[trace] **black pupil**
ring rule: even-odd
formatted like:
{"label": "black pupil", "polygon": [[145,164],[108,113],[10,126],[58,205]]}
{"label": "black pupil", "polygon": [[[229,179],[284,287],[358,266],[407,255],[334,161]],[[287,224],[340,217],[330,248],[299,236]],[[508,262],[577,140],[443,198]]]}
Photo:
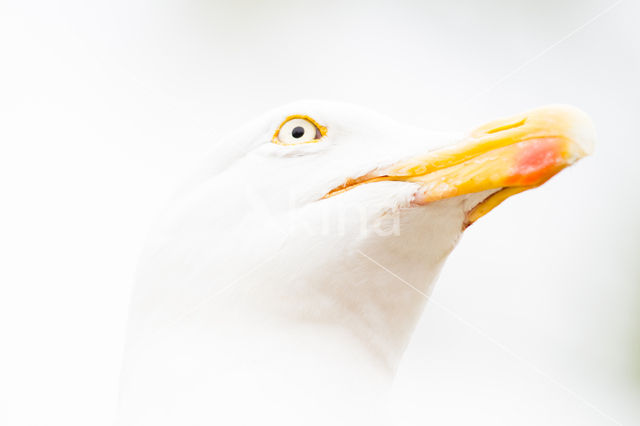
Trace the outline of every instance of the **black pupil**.
{"label": "black pupil", "polygon": [[305,132],[304,128],[299,126],[296,126],[292,131],[292,133],[291,133],[294,138],[299,138],[303,136]]}

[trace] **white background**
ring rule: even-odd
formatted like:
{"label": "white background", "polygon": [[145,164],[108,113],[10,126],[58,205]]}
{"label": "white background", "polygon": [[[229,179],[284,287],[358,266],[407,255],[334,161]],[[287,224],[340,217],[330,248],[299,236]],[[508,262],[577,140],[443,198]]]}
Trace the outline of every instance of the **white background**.
{"label": "white background", "polygon": [[402,424],[474,424],[635,425],[640,423],[640,139],[640,4],[636,1],[586,0],[322,2],[104,1],[5,1],[0,2],[0,425],[109,425],[113,419],[128,303],[137,256],[150,223],[179,183],[219,137],[269,108],[303,98],[342,100],[365,105],[412,124],[440,130],[464,130],[488,120],[547,103],[572,103],[591,114],[600,134],[596,153],[539,189],[511,199],[470,228],[448,262],[405,357],[396,384],[393,406]]}

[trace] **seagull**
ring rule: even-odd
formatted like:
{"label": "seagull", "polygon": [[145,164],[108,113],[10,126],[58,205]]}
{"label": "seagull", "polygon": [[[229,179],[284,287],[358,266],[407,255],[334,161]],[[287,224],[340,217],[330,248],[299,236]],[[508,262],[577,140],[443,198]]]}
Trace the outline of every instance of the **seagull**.
{"label": "seagull", "polygon": [[358,106],[324,101],[300,101],[269,111],[222,140],[156,220],[141,254],[132,300],[121,380],[118,422],[126,426],[262,424],[385,424],[393,419],[385,403],[395,372],[441,268],[466,228],[512,195],[540,186],[561,170],[592,152],[596,132],[588,116],[576,108],[560,105],[546,106],[488,123],[464,134],[439,133],[411,127]]}

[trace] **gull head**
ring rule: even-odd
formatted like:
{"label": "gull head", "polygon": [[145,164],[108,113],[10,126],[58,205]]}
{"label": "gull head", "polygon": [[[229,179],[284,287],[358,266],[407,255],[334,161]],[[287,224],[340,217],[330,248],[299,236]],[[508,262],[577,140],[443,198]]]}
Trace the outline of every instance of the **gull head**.
{"label": "gull head", "polygon": [[442,265],[465,229],[510,196],[538,186],[591,151],[595,134],[590,120],[580,110],[565,106],[548,106],[491,122],[463,134],[445,134],[404,125],[366,109],[346,104],[307,100],[287,105],[249,122],[217,145],[193,180],[181,190],[155,226],[142,257],[132,311],[132,339],[178,325],[210,330],[222,330],[229,335],[242,329],[258,335],[271,324],[277,330],[313,328],[318,336],[335,335],[346,336],[390,372],[394,370]]}

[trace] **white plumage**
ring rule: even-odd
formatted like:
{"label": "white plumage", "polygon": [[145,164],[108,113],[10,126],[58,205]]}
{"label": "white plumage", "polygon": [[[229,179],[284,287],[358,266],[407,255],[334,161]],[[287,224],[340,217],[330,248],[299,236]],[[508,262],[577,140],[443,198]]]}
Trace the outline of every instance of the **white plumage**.
{"label": "white plumage", "polygon": [[[439,134],[405,126],[355,106],[323,102],[301,102],[270,112],[223,141],[220,148],[205,160],[203,168],[173,201],[154,228],[141,258],[133,300],[122,383],[120,419],[122,425],[288,424],[355,424],[384,422],[383,397],[440,268],[462,233],[468,213],[500,187],[449,197],[417,206],[414,201],[425,182],[380,178],[330,197],[325,196],[348,181],[458,141],[460,136]],[[328,130],[319,142],[290,145],[272,144],[272,136],[284,120],[299,113],[312,118]],[[581,139],[592,141],[590,126],[581,125],[589,134]]]}

